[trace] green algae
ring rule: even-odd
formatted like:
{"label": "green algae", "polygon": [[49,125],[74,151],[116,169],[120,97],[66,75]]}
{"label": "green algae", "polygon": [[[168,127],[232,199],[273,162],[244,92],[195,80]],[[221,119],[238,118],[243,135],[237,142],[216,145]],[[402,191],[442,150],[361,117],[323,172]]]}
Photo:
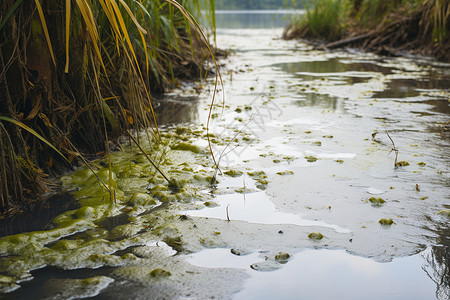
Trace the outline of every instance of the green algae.
{"label": "green algae", "polygon": [[155,205],[157,204],[155,200],[148,194],[144,193],[141,193],[137,192],[132,195],[128,203],[130,205],[136,206]]}
{"label": "green algae", "polygon": [[275,256],[275,261],[277,261],[279,263],[284,264],[288,262],[291,256],[288,253],[284,252],[278,252]]}
{"label": "green algae", "polygon": [[247,172],[247,173],[250,177],[254,179],[257,178],[265,178],[267,177],[264,171],[260,170],[259,171]]}
{"label": "green algae", "polygon": [[381,225],[385,226],[389,226],[393,224],[395,224],[395,223],[391,218],[387,219],[388,218],[383,218],[378,221]]}
{"label": "green algae", "polygon": [[448,209],[443,209],[445,210],[441,210],[438,212],[436,213],[439,215],[445,216],[450,218],[450,210]]}
{"label": "green algae", "polygon": [[371,203],[372,203],[372,206],[382,206],[386,201],[383,199],[379,197],[372,197],[367,200]]}
{"label": "green algae", "polygon": [[0,293],[9,293],[21,287],[17,284],[16,285],[16,280],[15,278],[10,276],[0,275]]}
{"label": "green algae", "polygon": [[398,161],[400,162],[396,162],[395,165],[397,167],[402,167],[411,165],[408,163],[410,162],[404,161]]}
{"label": "green algae", "polygon": [[215,207],[219,206],[216,202],[210,201],[205,201],[203,204],[207,207]]}
{"label": "green algae", "polygon": [[182,237],[180,236],[170,237],[172,236],[168,236],[164,237],[163,241],[173,249],[178,252],[183,252],[185,243],[182,239]]}
{"label": "green algae", "polygon": [[267,187],[269,183],[267,180],[263,179],[258,179],[256,182],[256,187],[262,190],[265,190]]}
{"label": "green algae", "polygon": [[283,176],[290,175],[294,175],[294,172],[289,170],[285,170],[287,171],[282,171],[275,173],[278,175]]}
{"label": "green algae", "polygon": [[163,278],[168,277],[172,275],[171,272],[168,271],[164,269],[158,268],[153,270],[152,270],[149,275],[153,278]]}
{"label": "green algae", "polygon": [[334,161],[341,164],[345,162],[344,161],[340,159],[336,160]]}
{"label": "green algae", "polygon": [[200,147],[197,146],[186,142],[182,142],[172,146],[171,149],[176,150],[189,151],[195,153],[199,153],[201,152]]}
{"label": "green algae", "polygon": [[228,170],[222,173],[224,173],[224,174],[229,176],[232,177],[238,177],[242,175],[243,173],[242,171],[238,170]]}
{"label": "green algae", "polygon": [[324,236],[320,233],[317,232],[313,232],[309,234],[308,237],[309,238],[313,240],[319,240],[323,239]]}
{"label": "green algae", "polygon": [[317,158],[313,156],[305,156],[305,158],[307,161],[308,162],[313,163],[311,162],[316,162],[317,160]]}

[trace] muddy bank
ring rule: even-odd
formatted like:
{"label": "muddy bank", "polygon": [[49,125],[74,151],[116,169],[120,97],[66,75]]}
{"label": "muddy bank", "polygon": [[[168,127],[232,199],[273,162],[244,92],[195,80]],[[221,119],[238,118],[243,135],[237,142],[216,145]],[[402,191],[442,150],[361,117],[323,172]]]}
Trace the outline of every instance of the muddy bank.
{"label": "muddy bank", "polygon": [[[328,19],[324,12],[323,20],[305,21],[295,20],[286,27],[283,33],[283,39],[304,39],[314,45],[318,49],[325,50],[330,49],[355,48],[368,52],[389,56],[416,56],[431,57],[443,62],[450,62],[450,37],[448,33],[450,26],[448,15],[448,3],[441,4],[437,1],[427,1],[418,6],[408,3],[403,5],[378,3],[370,4],[364,4],[360,1],[353,1],[354,5],[351,11],[346,11],[350,8],[342,8],[337,12],[341,15],[332,20]],[[329,26],[329,31],[340,32],[333,35],[318,28]],[[324,5],[320,8],[314,8],[314,14],[319,10],[326,11],[331,8]],[[334,22],[334,25],[324,25],[310,24],[314,22]]]}

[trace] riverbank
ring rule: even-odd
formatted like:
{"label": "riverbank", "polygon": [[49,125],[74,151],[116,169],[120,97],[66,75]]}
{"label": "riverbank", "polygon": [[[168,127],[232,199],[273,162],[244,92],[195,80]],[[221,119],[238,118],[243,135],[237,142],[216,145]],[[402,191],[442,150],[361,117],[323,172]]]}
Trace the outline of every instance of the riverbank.
{"label": "riverbank", "polygon": [[392,2],[376,1],[363,1],[355,0],[348,4],[339,0],[315,0],[305,15],[294,20],[284,29],[283,38],[288,39],[305,39],[314,44],[318,49],[357,48],[367,52],[390,56],[419,56],[432,57],[443,62],[450,62],[450,3],[432,0],[426,1],[417,1],[413,0]]}
{"label": "riverbank", "polygon": [[[155,95],[162,94],[181,85],[183,80],[194,80],[202,78],[210,68],[207,64],[212,54],[206,46],[201,30],[194,22],[189,23],[189,14],[200,10],[200,1],[180,1],[181,5],[174,1],[147,1],[143,4],[133,1],[104,1],[98,2],[52,0],[43,4],[39,2],[6,0],[1,3],[2,21],[0,25],[0,36],[3,41],[0,46],[0,215],[17,212],[44,198],[59,185],[52,177],[95,158],[108,157],[111,151],[119,148],[117,140],[126,130],[150,128],[155,138],[159,135],[154,104]],[[113,188],[106,183],[111,194],[113,198]],[[212,10],[209,15],[213,19]]]}
{"label": "riverbank", "polygon": [[[449,83],[448,65],[435,62],[426,66],[408,58],[388,58],[371,54],[319,51],[306,44],[279,39],[282,29],[218,29],[218,46],[233,53],[224,62],[225,107],[219,100],[214,107],[209,135],[204,130],[214,84],[205,84],[200,95],[192,87],[166,96],[174,111],[190,111],[185,119],[168,121],[160,130],[164,142],[157,148],[147,141],[145,132],[141,132],[142,148],[158,162],[164,173],[179,180],[181,189],[172,189],[133,143],[123,142],[124,151],[113,153],[112,183],[117,187],[116,204],[111,202],[93,174],[85,167],[63,177],[62,182],[78,204],[57,216],[47,228],[0,238],[1,270],[4,299],[46,299],[54,297],[92,297],[96,299],[149,298],[283,299],[303,298],[323,300],[338,294],[348,300],[368,299],[447,299],[449,294],[448,261],[449,238],[448,227],[449,154],[448,107]],[[216,184],[211,185],[211,178],[215,173],[206,140],[210,136],[216,158],[222,157]],[[105,180],[109,176],[108,159],[95,161],[96,174]],[[403,166],[395,166],[395,155],[386,130],[392,138]]]}

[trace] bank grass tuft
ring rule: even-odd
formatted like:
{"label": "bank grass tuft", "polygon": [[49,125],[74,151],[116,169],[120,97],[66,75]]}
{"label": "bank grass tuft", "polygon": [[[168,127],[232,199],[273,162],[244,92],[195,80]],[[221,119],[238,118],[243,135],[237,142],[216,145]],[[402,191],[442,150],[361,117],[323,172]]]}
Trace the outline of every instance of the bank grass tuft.
{"label": "bank grass tuft", "polygon": [[331,49],[341,47],[358,47],[364,50],[387,55],[400,55],[406,51],[411,51],[420,55],[433,56],[442,61],[450,61],[450,2],[439,0],[403,0],[393,1],[371,0],[310,0],[306,14],[296,17],[286,28],[282,36],[287,39],[300,38],[315,40],[321,49]]}

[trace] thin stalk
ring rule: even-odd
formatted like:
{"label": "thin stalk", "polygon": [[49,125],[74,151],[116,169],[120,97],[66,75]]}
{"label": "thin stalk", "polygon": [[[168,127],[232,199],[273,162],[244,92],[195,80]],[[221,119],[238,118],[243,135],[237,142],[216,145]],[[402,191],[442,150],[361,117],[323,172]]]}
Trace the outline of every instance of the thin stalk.
{"label": "thin stalk", "polygon": [[164,180],[165,178],[170,185],[172,182],[166,176],[152,160],[147,154],[144,150],[140,145],[137,140],[133,137],[129,131],[128,130],[126,131],[129,136],[137,146],[140,150],[145,156],[147,159],[164,178]]}

